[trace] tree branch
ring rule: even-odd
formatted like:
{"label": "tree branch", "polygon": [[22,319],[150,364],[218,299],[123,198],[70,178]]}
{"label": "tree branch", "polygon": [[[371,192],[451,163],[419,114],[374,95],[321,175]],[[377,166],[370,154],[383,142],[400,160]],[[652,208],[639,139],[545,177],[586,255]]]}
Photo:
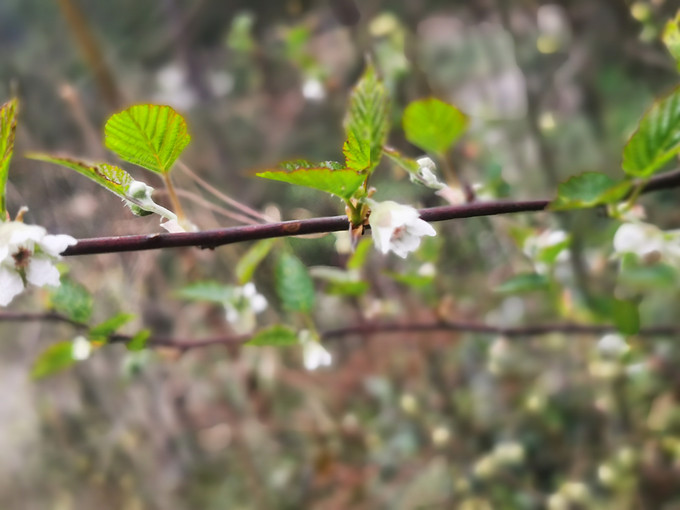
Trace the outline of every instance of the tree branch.
{"label": "tree branch", "polygon": [[[616,327],[611,325],[594,325],[569,322],[512,327],[494,326],[477,322],[445,321],[422,323],[393,323],[371,322],[348,327],[329,330],[321,333],[321,339],[328,341],[332,341],[353,335],[371,336],[385,334],[422,333],[441,331],[499,336],[514,338],[541,336],[554,333],[591,335],[597,336],[618,331]],[[251,339],[253,335],[226,335],[217,337],[193,340],[189,339],[158,337],[151,336],[147,342],[148,346],[173,348],[183,351],[217,345],[243,345]],[[87,325],[70,319],[57,313],[38,313],[0,312],[0,322],[22,322],[43,321],[68,323],[79,329],[88,329]],[[680,334],[680,325],[660,325],[640,329],[637,336],[651,336],[674,337]],[[109,337],[109,343],[125,343],[131,340],[131,335],[114,334]]]}
{"label": "tree branch", "polygon": [[[62,255],[72,256],[137,251],[184,247],[195,247],[211,249],[228,244],[272,238],[343,231],[349,229],[349,223],[346,216],[334,216],[256,225],[249,225],[197,232],[183,233],[119,236],[82,239],[75,245],[68,248]],[[544,211],[552,200],[544,199],[523,201],[493,201],[474,203],[457,206],[443,206],[419,210],[422,219],[431,222],[486,216]],[[649,180],[643,188],[643,193],[674,188],[680,186],[680,170],[662,174]]]}

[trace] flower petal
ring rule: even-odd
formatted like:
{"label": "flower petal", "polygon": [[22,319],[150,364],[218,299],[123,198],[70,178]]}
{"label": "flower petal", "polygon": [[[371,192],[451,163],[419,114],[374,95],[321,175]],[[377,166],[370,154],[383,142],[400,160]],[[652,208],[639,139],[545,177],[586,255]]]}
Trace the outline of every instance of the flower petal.
{"label": "flower petal", "polygon": [[26,278],[28,282],[39,287],[47,285],[52,286],[60,286],[59,273],[51,260],[44,258],[34,256],[31,260],[26,271]]}
{"label": "flower petal", "polygon": [[40,248],[47,254],[55,257],[62,253],[69,246],[77,244],[77,240],[73,237],[69,235],[59,234],[61,235],[46,235],[39,243]]}
{"label": "flower petal", "polygon": [[24,289],[24,284],[19,274],[14,271],[4,267],[0,266],[0,306],[7,306],[13,299],[17,295],[21,293]]}

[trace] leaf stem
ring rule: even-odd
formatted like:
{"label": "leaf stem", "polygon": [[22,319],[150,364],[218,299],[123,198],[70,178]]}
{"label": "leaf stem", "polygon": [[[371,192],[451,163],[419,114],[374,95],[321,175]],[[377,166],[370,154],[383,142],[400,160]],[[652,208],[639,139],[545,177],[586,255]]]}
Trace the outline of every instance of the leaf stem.
{"label": "leaf stem", "polygon": [[181,224],[186,222],[186,216],[179,200],[173,184],[170,177],[169,173],[164,173],[163,176],[164,183],[174,211],[176,213],[178,221]]}

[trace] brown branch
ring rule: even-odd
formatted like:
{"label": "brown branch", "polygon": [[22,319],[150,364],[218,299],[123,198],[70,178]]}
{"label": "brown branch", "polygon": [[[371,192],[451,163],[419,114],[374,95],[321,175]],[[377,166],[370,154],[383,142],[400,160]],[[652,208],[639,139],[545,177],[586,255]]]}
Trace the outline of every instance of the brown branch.
{"label": "brown branch", "polygon": [[[618,331],[615,326],[598,324],[561,323],[511,327],[495,326],[476,322],[458,321],[441,321],[426,323],[392,323],[370,322],[348,327],[329,330],[321,333],[322,340],[332,341],[352,335],[362,335],[371,336],[385,334],[422,333],[442,331],[504,336],[511,338],[533,337],[556,333],[591,335],[595,336]],[[218,345],[242,345],[251,339],[253,335],[228,335],[194,340],[150,336],[147,342],[148,346],[173,348],[181,351]],[[0,312],[0,322],[22,322],[43,321],[68,323],[80,329],[88,329],[87,325],[73,320],[54,312],[41,313]],[[637,335],[641,337],[658,336],[670,337],[680,335],[680,325],[660,325],[640,329]],[[114,334],[109,337],[109,343],[125,343],[131,340],[131,335]]]}
{"label": "brown branch", "polygon": [[[256,225],[250,225],[188,233],[136,235],[93,238],[79,240],[77,244],[68,248],[62,255],[71,256],[149,250],[183,247],[196,247],[213,249],[219,246],[241,242],[281,237],[334,232],[348,230],[349,224],[347,216],[334,216]],[[493,201],[474,203],[457,206],[442,206],[420,210],[421,217],[427,221],[432,222],[475,217],[544,211],[552,200],[543,199],[523,201]],[[653,178],[646,183],[642,193],[674,188],[680,186],[680,169]]]}

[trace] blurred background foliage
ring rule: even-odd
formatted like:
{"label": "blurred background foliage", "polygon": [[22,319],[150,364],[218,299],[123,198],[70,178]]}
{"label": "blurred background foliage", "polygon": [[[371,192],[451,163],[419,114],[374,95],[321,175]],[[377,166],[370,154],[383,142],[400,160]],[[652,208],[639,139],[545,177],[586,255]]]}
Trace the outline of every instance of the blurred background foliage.
{"label": "blurred background foliage", "polygon": [[[680,380],[675,369],[680,352],[673,338],[553,335],[509,339],[478,334],[416,333],[345,337],[327,345],[335,357],[331,369],[306,373],[295,350],[219,347],[183,352],[157,350],[129,353],[120,347],[101,348],[84,364],[40,382],[29,380],[32,361],[50,342],[73,338],[70,327],[36,323],[20,325],[1,324],[0,507],[10,509],[366,509],[383,508],[540,509],[680,509]],[[674,64],[659,41],[659,32],[678,6],[671,1],[578,0],[360,1],[360,24],[344,27],[328,1],[121,0],[114,2],[3,0],[0,4],[0,98],[17,91],[22,101],[17,150],[63,151],[95,159],[105,158],[100,130],[108,116],[132,103],[155,102],[173,105],[187,117],[194,140],[183,159],[203,179],[250,206],[287,219],[341,213],[338,202],[313,191],[251,178],[254,172],[284,159],[340,160],[347,95],[370,53],[392,94],[395,127],[407,102],[433,94],[457,105],[471,117],[471,129],[443,166],[451,183],[454,169],[486,197],[540,198],[553,196],[556,185],[570,175],[591,169],[620,177],[621,147],[649,103],[679,81]],[[617,281],[610,240],[617,224],[597,210],[570,213],[453,221],[438,226],[439,236],[406,262],[371,254],[363,271],[371,290],[354,299],[319,292],[314,316],[323,329],[383,318],[408,322],[444,318],[512,325],[594,319],[588,304],[621,288],[640,299],[643,325],[674,322],[678,303],[676,269],[627,282]],[[95,317],[103,320],[118,312],[137,313],[135,328],[148,327],[156,334],[191,339],[230,333],[222,307],[180,300],[175,289],[201,279],[236,284],[233,267],[248,246],[227,246],[214,251],[184,250],[67,259],[71,274],[95,296]],[[80,237],[157,231],[157,220],[133,217],[117,200],[72,172],[16,157],[10,175],[9,210],[29,205],[28,221]],[[522,247],[548,229],[569,231],[570,256],[551,267],[551,285],[494,289],[514,275],[534,270]],[[203,229],[236,224],[219,213],[188,173],[175,172],[190,218]],[[411,187],[404,176],[385,162],[375,175],[379,198],[429,205],[442,205],[441,199]],[[348,256],[337,251],[335,236],[289,242],[306,264],[342,267]],[[643,198],[650,220],[666,229],[678,226],[677,190]],[[275,304],[271,263],[267,260],[254,277],[259,289]],[[395,128],[389,142],[411,156],[419,156]],[[35,301],[23,296],[15,308],[35,310]],[[276,303],[262,321],[277,321]]]}

